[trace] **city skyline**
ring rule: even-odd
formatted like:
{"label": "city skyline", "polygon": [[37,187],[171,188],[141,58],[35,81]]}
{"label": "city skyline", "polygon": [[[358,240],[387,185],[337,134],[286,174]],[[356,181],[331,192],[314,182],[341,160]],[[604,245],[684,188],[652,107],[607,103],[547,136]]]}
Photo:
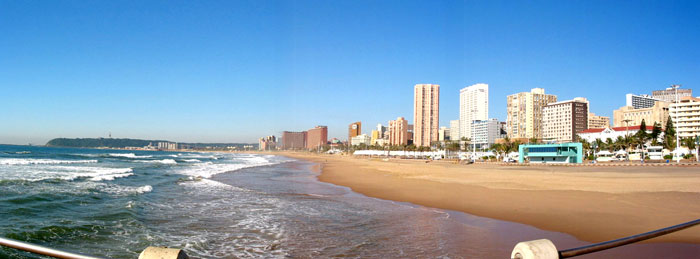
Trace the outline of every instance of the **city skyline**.
{"label": "city skyline", "polygon": [[[590,112],[612,118],[628,93],[648,94],[677,83],[690,90],[700,83],[699,51],[693,44],[700,38],[699,23],[693,16],[700,8],[695,2],[619,3],[613,6],[604,2],[568,3],[515,3],[404,2],[300,3],[282,1],[273,3],[220,2],[198,3],[181,2],[155,3],[126,2],[106,4],[61,1],[45,3],[4,2],[0,11],[0,29],[7,37],[0,50],[0,83],[2,90],[0,115],[5,126],[0,133],[0,144],[42,144],[55,137],[107,137],[110,131],[115,138],[167,139],[178,142],[256,142],[261,136],[280,135],[283,130],[301,131],[317,125],[328,125],[328,137],[344,138],[348,123],[361,120],[366,125],[376,125],[401,116],[412,122],[412,86],[421,82],[441,85],[440,127],[459,117],[459,89],[478,83],[489,84],[489,117],[506,121],[506,95],[541,88],[563,100],[584,96],[592,103]],[[429,43],[412,40],[417,36],[434,39]],[[351,17],[362,22],[347,23]]]}

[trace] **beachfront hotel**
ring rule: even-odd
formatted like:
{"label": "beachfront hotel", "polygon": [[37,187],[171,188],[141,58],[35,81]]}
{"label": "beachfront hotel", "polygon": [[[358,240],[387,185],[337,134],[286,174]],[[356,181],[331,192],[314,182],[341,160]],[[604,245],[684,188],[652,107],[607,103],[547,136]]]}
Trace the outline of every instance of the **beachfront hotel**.
{"label": "beachfront hotel", "polygon": [[389,121],[389,126],[388,130],[389,134],[389,145],[399,145],[403,146],[408,144],[408,122],[403,117],[399,117],[395,120]]}
{"label": "beachfront hotel", "polygon": [[282,147],[283,149],[292,150],[297,150],[304,149],[305,147],[305,143],[307,131],[298,132],[284,131],[282,133]]}
{"label": "beachfront hotel", "polygon": [[543,139],[547,141],[551,141],[559,143],[565,143],[577,141],[576,134],[582,131],[588,129],[588,101],[584,98],[579,97],[572,100],[567,100],[549,104],[543,108]]}
{"label": "beachfront hotel", "polygon": [[355,123],[351,123],[348,127],[348,140],[349,142],[352,138],[361,134],[361,122],[353,122]]}
{"label": "beachfront hotel", "polygon": [[633,94],[629,93],[631,94],[626,94],[626,106],[630,106],[636,109],[647,108],[653,107],[656,102],[661,101],[661,100],[653,97],[649,95],[637,95]]}
{"label": "beachfront hotel", "polygon": [[670,104],[670,115],[676,129],[678,136],[682,138],[700,136],[700,98],[690,97],[683,97],[679,102]]}
{"label": "beachfront hotel", "polygon": [[507,135],[512,139],[523,138],[521,139],[538,138],[542,138],[542,115],[543,110],[546,105],[557,101],[557,96],[553,95],[545,94],[545,90],[541,88],[534,88],[529,92],[523,92],[507,96],[507,128],[506,126]]}
{"label": "beachfront hotel", "polygon": [[652,107],[646,108],[636,109],[630,106],[625,106],[618,109],[613,112],[613,127],[621,127],[631,125],[640,125],[643,119],[647,125],[652,125],[656,122],[661,124],[662,128],[666,123],[669,115],[669,102],[657,101]]}
{"label": "beachfront hotel", "polygon": [[319,148],[327,144],[328,138],[328,130],[327,126],[317,126],[314,128],[308,130],[306,134],[305,145],[305,149],[314,149]]}
{"label": "beachfront hotel", "polygon": [[438,141],[439,117],[439,85],[435,84],[416,84],[414,87],[414,112],[413,145],[420,147],[429,147],[433,141]]}
{"label": "beachfront hotel", "polygon": [[460,98],[459,119],[460,123],[459,128],[459,137],[466,137],[471,138],[472,135],[471,130],[473,121],[482,120],[488,120],[488,100],[489,88],[488,84],[478,83],[460,90]]}
{"label": "beachfront hotel", "polygon": [[[596,128],[605,128],[610,127],[610,117],[604,116],[600,116],[596,115],[593,113],[589,112],[588,115],[588,127],[589,129]],[[590,106],[589,109],[590,111]]]}
{"label": "beachfront hotel", "polygon": [[671,103],[672,102],[676,102],[682,98],[685,97],[692,97],[692,89],[674,89],[673,87],[669,87],[664,90],[660,90],[652,91],[652,97],[663,101]]}

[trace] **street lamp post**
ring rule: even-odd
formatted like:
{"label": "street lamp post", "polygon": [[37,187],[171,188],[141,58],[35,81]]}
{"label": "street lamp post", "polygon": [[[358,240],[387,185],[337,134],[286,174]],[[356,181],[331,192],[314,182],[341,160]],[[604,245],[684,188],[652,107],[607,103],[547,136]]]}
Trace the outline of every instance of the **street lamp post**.
{"label": "street lamp post", "polygon": [[681,85],[677,84],[671,85],[671,86],[675,91],[675,101],[676,105],[675,107],[676,109],[675,114],[676,122],[674,123],[676,138],[677,146],[675,152],[677,163],[680,163],[680,154],[679,156],[680,142],[678,129],[677,122],[678,124],[678,119],[677,119],[679,111],[678,112],[679,106],[678,108],[679,100],[677,90]]}

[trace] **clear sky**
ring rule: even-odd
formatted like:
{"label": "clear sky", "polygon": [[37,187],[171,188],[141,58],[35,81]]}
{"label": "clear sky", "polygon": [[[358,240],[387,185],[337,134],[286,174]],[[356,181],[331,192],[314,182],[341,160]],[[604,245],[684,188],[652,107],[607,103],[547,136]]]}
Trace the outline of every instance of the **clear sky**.
{"label": "clear sky", "polygon": [[317,125],[328,125],[330,137],[347,138],[347,124],[362,120],[364,133],[401,115],[412,121],[413,86],[418,83],[441,84],[440,123],[445,126],[458,117],[458,95],[461,88],[477,83],[490,84],[490,116],[505,121],[506,95],[540,87],[564,100],[579,96],[588,98],[594,113],[609,116],[624,103],[625,93],[649,93],[676,83],[700,92],[700,3],[694,1],[364,1],[20,1],[0,0],[0,143],[41,144],[54,137],[96,137],[105,136],[171,140],[183,142],[256,142],[257,138],[286,130],[301,131]]}

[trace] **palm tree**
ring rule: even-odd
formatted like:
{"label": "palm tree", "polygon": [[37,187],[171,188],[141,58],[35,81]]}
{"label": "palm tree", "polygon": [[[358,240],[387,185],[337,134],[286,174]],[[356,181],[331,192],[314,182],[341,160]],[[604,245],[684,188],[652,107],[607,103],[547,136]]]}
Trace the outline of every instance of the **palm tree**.
{"label": "palm tree", "polygon": [[605,142],[605,146],[608,151],[612,152],[614,148],[614,142],[611,138],[607,138]]}

